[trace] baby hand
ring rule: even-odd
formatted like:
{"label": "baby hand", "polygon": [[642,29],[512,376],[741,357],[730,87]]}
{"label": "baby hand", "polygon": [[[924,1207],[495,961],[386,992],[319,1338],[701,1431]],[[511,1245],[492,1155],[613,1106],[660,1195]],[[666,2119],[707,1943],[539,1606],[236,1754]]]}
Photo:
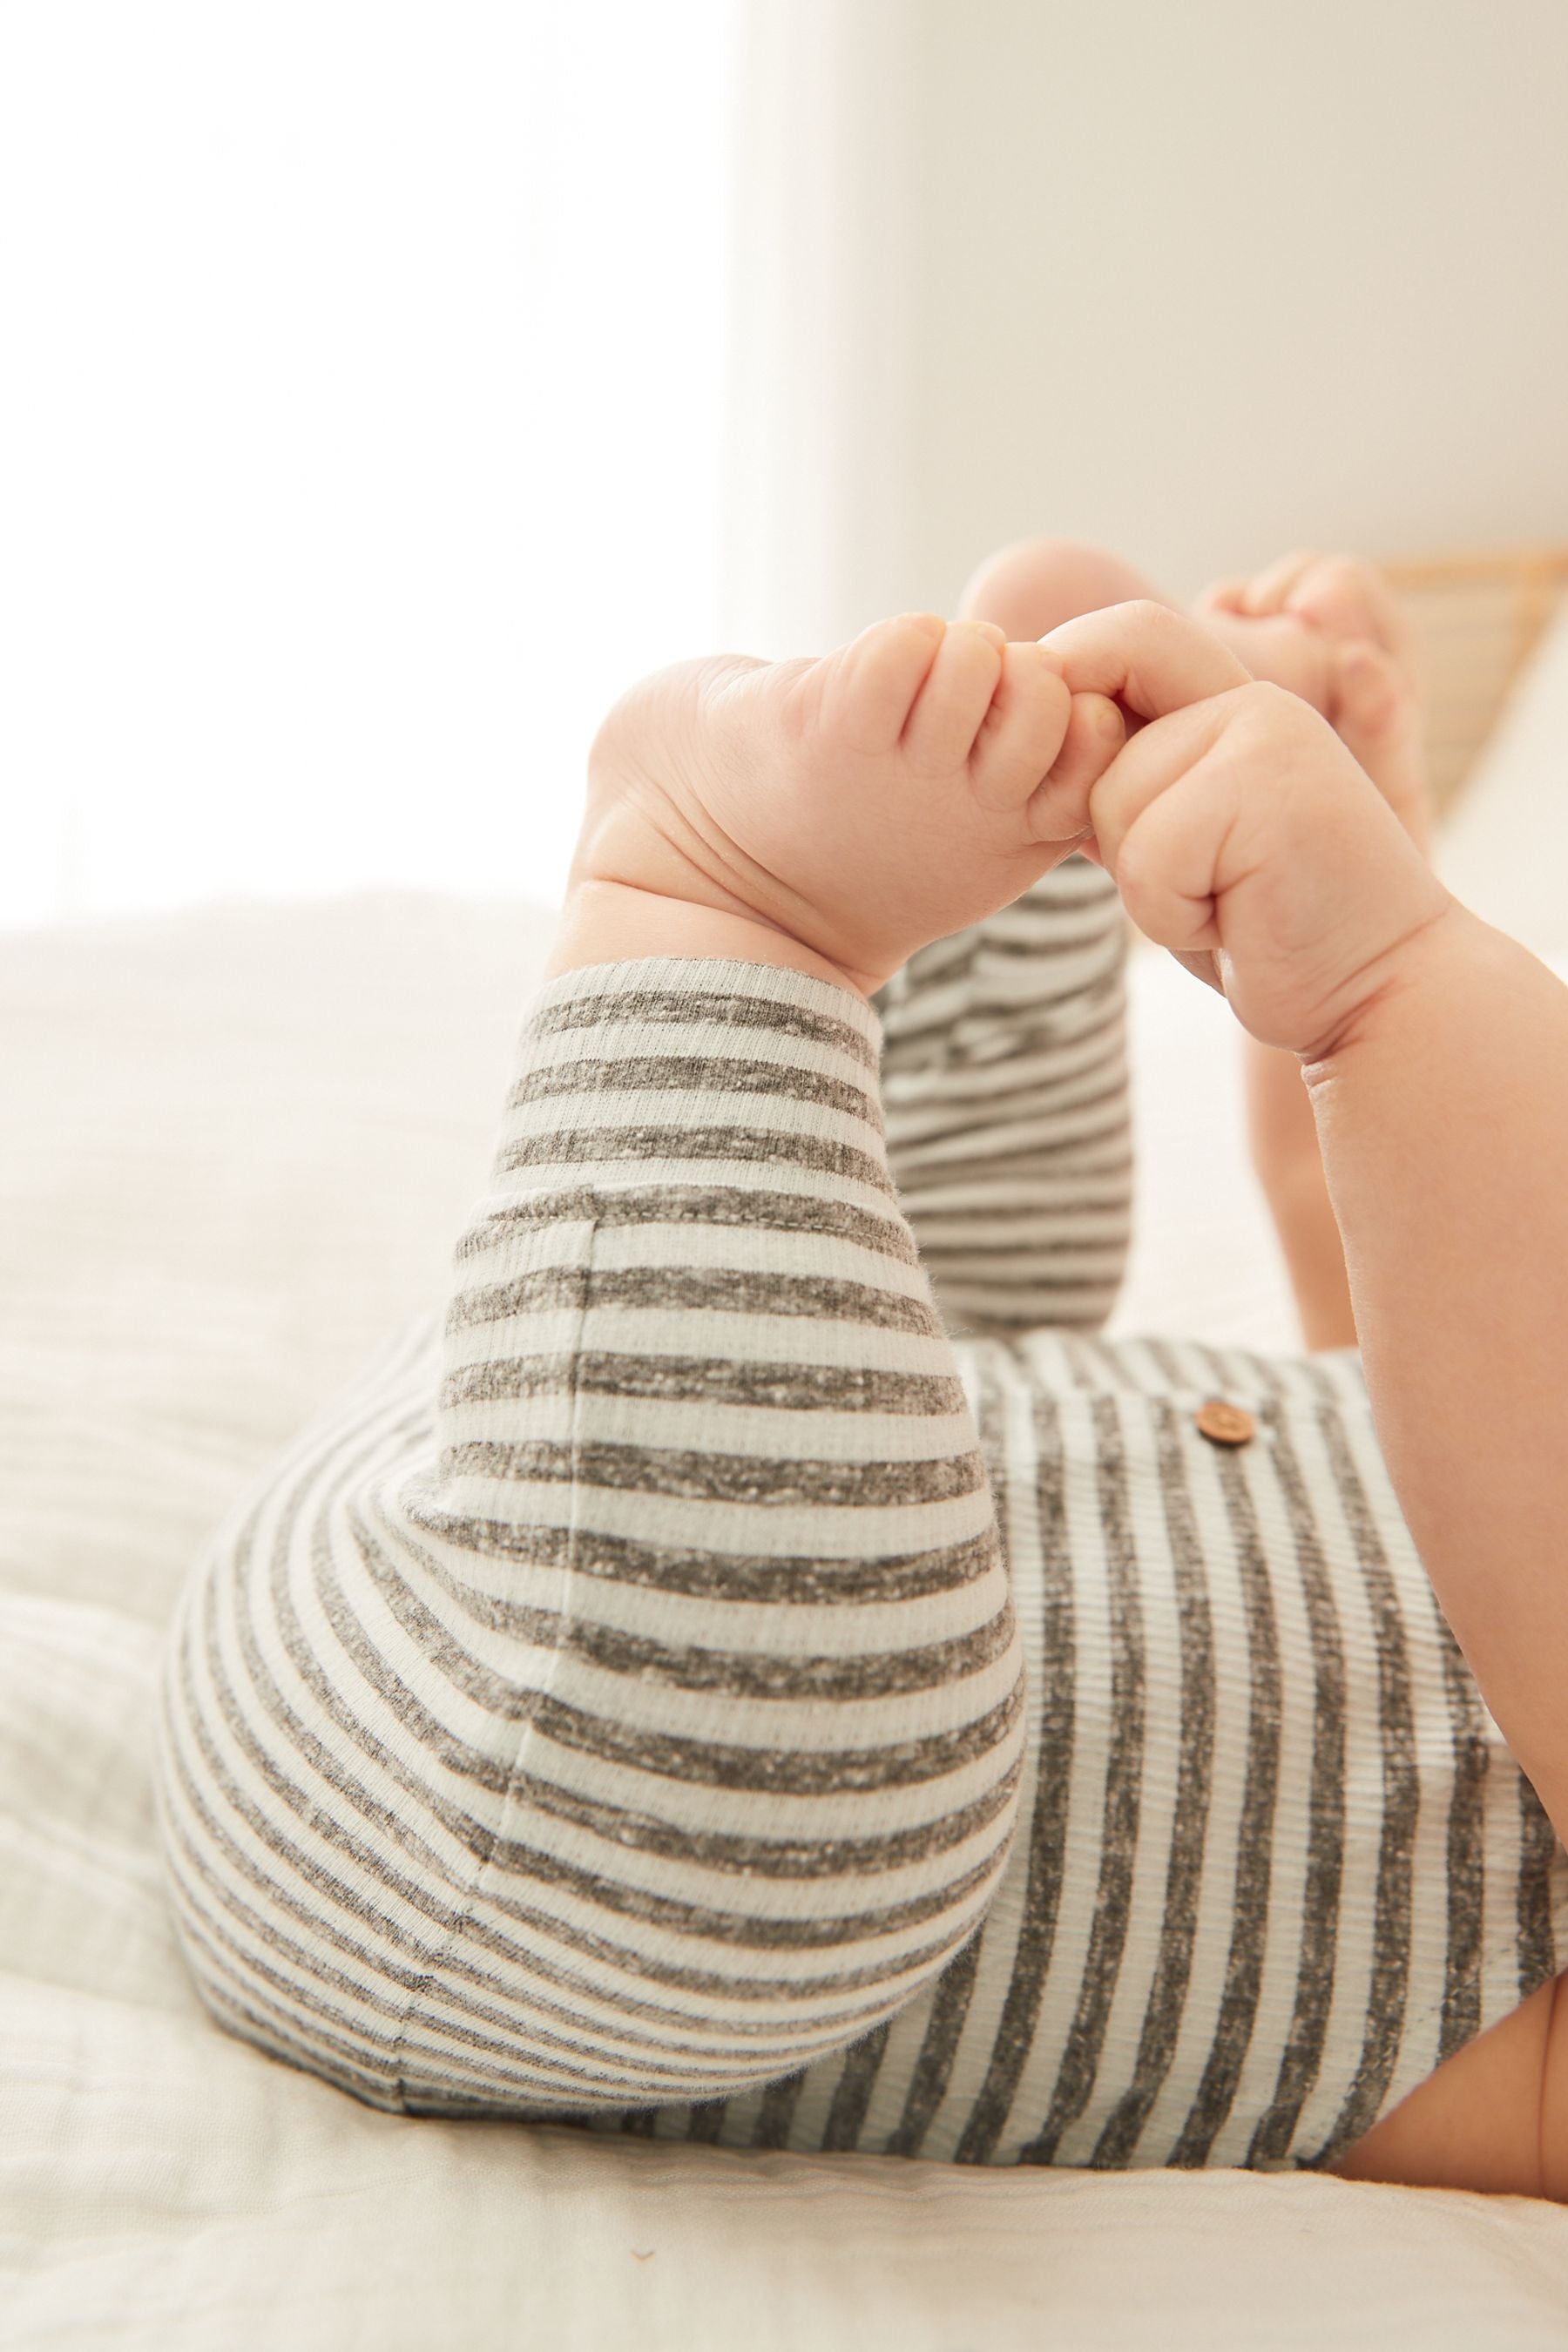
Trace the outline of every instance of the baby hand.
{"label": "baby hand", "polygon": [[1293,693],[1251,679],[1240,662],[1199,625],[1157,603],[1135,602],[1079,616],[1042,640],[1059,657],[1070,689],[1114,698],[1138,727],[1089,794],[1097,850],[1138,927],[1224,994],[1253,1035],[1313,1061],[1334,1050],[1397,972],[1409,944],[1457,903],[1436,879],[1394,812],[1327,721]]}
{"label": "baby hand", "polygon": [[1387,580],[1373,567],[1347,555],[1323,556],[1309,550],[1286,558],[1252,578],[1225,579],[1210,584],[1194,604],[1194,614],[1240,660],[1252,676],[1288,688],[1322,712],[1425,853],[1430,854],[1433,817],[1425,772],[1418,650],[1415,633]]}

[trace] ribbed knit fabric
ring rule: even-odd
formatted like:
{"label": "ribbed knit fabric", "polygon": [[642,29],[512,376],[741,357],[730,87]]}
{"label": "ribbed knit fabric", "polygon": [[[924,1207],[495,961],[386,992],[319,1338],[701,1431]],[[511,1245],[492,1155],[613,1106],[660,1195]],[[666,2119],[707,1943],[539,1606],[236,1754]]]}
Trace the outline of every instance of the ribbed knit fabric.
{"label": "ribbed knit fabric", "polygon": [[[447,1315],[403,1333],[231,1516],[187,1588],[170,1638],[159,1739],[160,1813],[182,1941],[204,1999],[228,2030],[384,2108],[563,2121],[662,2137],[998,2164],[1321,2164],[1555,1970],[1568,1908],[1568,1863],[1444,1626],[1381,1463],[1354,1351],[1297,1360],[1096,1336],[1127,1242],[1121,908],[1099,870],[1074,859],[994,924],[929,950],[882,997],[895,1159],[883,1141],[877,1017],[847,992],[773,967],[705,959],[639,961],[567,974],[543,989],[526,1022],[490,1191],[460,1241]],[[1215,1393],[1248,1408],[1258,1433],[1237,1450],[1211,1444],[1193,1416]]]}
{"label": "ribbed knit fabric", "polygon": [[882,1029],[881,1078],[889,1150],[900,1194],[950,1330],[1005,1334],[1037,1325],[1099,1328],[1113,1307],[1128,1255],[1132,1179],[1124,978],[1128,928],[1109,877],[1088,859],[1071,857],[1028,896],[981,925],[921,950],[875,1000]]}

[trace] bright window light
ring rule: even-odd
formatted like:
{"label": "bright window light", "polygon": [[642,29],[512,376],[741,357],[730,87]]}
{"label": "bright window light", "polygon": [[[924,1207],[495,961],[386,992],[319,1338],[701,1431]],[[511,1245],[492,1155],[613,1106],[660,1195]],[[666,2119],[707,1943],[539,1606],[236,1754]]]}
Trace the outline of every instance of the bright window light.
{"label": "bright window light", "polygon": [[584,750],[604,709],[637,675],[715,641],[735,0],[595,0],[592,8],[489,0],[268,0],[266,7],[53,0],[0,10],[0,921],[174,905],[216,895],[315,895],[384,884],[553,898],[563,884],[576,827]]}

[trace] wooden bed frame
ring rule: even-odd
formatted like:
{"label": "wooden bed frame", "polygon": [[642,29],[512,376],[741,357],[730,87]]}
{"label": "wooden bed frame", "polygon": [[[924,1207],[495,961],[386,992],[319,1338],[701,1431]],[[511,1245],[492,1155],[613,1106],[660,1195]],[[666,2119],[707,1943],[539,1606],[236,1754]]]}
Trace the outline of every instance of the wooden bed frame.
{"label": "wooden bed frame", "polygon": [[1568,545],[1549,544],[1378,561],[1414,623],[1421,653],[1427,712],[1426,746],[1434,802],[1439,813],[1458,796],[1500,713],[1505,698],[1568,585]]}

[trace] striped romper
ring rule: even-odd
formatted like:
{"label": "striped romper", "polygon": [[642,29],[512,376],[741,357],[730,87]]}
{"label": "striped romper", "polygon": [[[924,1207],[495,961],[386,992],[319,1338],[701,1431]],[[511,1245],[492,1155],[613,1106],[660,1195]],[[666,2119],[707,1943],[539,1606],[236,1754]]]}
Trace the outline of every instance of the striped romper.
{"label": "striped romper", "polygon": [[[1319,2167],[1556,1971],[1568,1914],[1568,1861],[1442,1620],[1379,1456],[1356,1350],[1276,1358],[1163,1338],[1104,1339],[1128,1243],[1131,1155],[1123,999],[1127,924],[1106,876],[1074,857],[1005,913],[921,952],[869,1007],[799,972],[716,959],[641,959],[565,974],[542,989],[525,1023],[489,1189],[458,1244],[449,1306],[398,1336],[228,1517],[182,1596],[166,1654],[158,1737],[158,1811],[182,1945],[203,1998],[224,2028],[384,2110],[562,2123],[663,2138],[1001,2165]],[[1238,1447],[1210,1443],[1194,1413],[1215,1395],[1247,1408],[1257,1433]]]}

